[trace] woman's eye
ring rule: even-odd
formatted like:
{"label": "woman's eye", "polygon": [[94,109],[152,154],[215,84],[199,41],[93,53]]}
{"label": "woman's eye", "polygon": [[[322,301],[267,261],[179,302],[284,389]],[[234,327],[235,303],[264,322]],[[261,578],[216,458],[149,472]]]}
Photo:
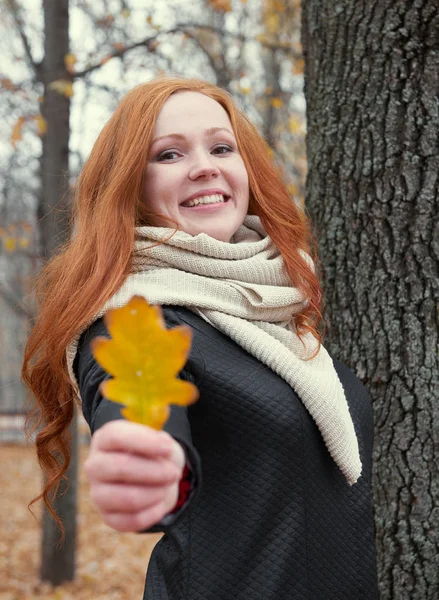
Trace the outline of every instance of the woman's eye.
{"label": "woman's eye", "polygon": [[228,153],[233,151],[233,150],[230,146],[226,145],[222,145],[215,147],[212,152],[218,154],[223,154]]}
{"label": "woman's eye", "polygon": [[180,155],[175,151],[165,151],[158,156],[157,160],[160,161],[172,160],[178,157]]}

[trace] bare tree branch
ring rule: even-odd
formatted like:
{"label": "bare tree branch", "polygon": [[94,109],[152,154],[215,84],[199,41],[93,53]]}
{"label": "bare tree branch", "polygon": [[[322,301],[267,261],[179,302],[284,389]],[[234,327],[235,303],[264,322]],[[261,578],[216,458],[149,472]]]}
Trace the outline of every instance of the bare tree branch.
{"label": "bare tree branch", "polygon": [[[256,41],[255,38],[239,34],[231,33],[209,25],[202,25],[195,23],[184,23],[165,31],[161,31],[140,41],[122,48],[115,49],[108,55],[108,59],[122,57],[128,52],[136,48],[146,47],[149,52],[155,52],[154,45],[158,38],[164,35],[169,35],[175,33],[183,33],[195,41],[205,53],[213,69],[217,70],[213,57],[210,54],[196,37],[196,35],[189,30],[208,30],[221,36],[228,36],[232,38],[243,42]],[[301,54],[289,44],[272,43],[268,41],[259,41],[261,46],[274,50],[278,49],[287,53],[294,58],[300,58]],[[101,65],[101,61],[73,74],[74,79],[78,79],[98,69]]]}
{"label": "bare tree branch", "polygon": [[[188,28],[209,30],[210,31],[216,33],[220,36],[227,36],[240,41],[245,42],[256,41],[263,47],[275,50],[281,50],[287,53],[294,58],[301,58],[302,54],[293,48],[291,44],[286,44],[272,42],[254,37],[249,37],[243,34],[233,33],[227,31],[210,25],[201,25],[197,23],[189,23],[191,22],[179,24],[176,28],[178,30],[182,30],[186,32]],[[169,31],[165,33],[171,33],[175,31],[175,29]]]}
{"label": "bare tree branch", "polygon": [[36,81],[41,81],[41,77],[40,68],[39,64],[35,62],[34,58],[33,58],[30,46],[29,41],[24,31],[23,22],[21,15],[21,8],[16,0],[6,0],[6,4],[8,7],[14,20],[16,27],[22,41],[24,47],[25,53],[29,67],[33,70]]}
{"label": "bare tree branch", "polygon": [[208,59],[209,62],[214,72],[218,71],[217,70],[217,66],[214,58],[200,40],[192,33],[186,30],[187,31],[181,32],[183,33],[188,37],[193,40],[204,53]]}
{"label": "bare tree branch", "polygon": [[[120,58],[133,49],[145,46],[149,52],[155,51],[153,45],[157,37],[157,33],[155,35],[144,39],[140,41],[125,47],[116,49],[108,55],[108,59],[115,58]],[[83,77],[88,74],[96,70],[102,66],[102,61],[99,62],[73,74],[73,77],[76,79]]]}

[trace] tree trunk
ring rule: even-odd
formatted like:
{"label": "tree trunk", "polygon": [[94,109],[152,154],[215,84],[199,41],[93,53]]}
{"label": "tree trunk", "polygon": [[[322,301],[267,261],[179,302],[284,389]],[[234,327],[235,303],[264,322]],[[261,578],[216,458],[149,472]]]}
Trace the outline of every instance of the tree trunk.
{"label": "tree trunk", "polygon": [[43,518],[42,557],[40,576],[42,581],[48,581],[55,586],[74,579],[75,573],[76,538],[77,494],[77,479],[78,431],[76,417],[69,428],[72,436],[71,450],[72,454],[72,460],[67,473],[69,484],[62,482],[53,506],[64,525],[65,531],[64,542],[60,543],[60,532],[53,519],[46,509],[44,509]]}
{"label": "tree trunk", "polygon": [[279,59],[276,55],[276,49],[264,49],[263,54],[263,61],[266,81],[267,97],[267,104],[264,111],[263,128],[263,135],[267,143],[272,149],[276,150],[276,141],[280,138],[276,133],[276,120],[278,110],[272,105],[271,99],[281,96],[280,79],[280,68]]}
{"label": "tree trunk", "polygon": [[308,118],[308,159],[307,204],[317,231],[324,274],[324,286],[330,326],[327,342],[334,354],[348,364],[366,384],[372,395],[375,415],[374,492],[380,590],[383,600],[436,600],[439,596],[439,362],[438,342],[439,322],[439,110],[439,8],[436,0],[302,0],[302,34],[305,58],[305,89]]}
{"label": "tree trunk", "polygon": [[[58,80],[71,81],[71,76],[67,73],[64,62],[64,57],[69,51],[69,11],[68,0],[43,0],[45,26],[45,52],[41,70],[44,86],[44,97],[42,113],[47,123],[47,131],[43,139],[43,150],[41,162],[41,175],[42,181],[41,200],[38,210],[42,253],[45,258],[50,258],[60,245],[68,239],[69,233],[68,211],[69,159],[69,129],[70,97],[50,86],[52,82]],[[67,489],[63,482],[53,504],[65,527],[65,541],[59,544],[59,530],[48,512],[44,508],[43,521],[41,579],[57,585],[64,581],[73,579],[75,571],[77,468],[77,426],[75,417],[70,427],[72,438],[72,461],[67,473],[71,484]]]}
{"label": "tree trunk", "polygon": [[69,236],[68,207],[69,162],[69,142],[70,128],[69,124],[70,104],[70,97],[61,91],[50,87],[51,83],[58,80],[71,82],[73,77],[65,70],[64,57],[69,51],[69,11],[68,0],[44,0],[43,4],[45,24],[44,58],[41,69],[44,87],[44,98],[41,110],[47,124],[47,131],[43,139],[43,149],[41,163],[42,190],[38,213],[41,238],[41,250],[44,257],[48,259]]}

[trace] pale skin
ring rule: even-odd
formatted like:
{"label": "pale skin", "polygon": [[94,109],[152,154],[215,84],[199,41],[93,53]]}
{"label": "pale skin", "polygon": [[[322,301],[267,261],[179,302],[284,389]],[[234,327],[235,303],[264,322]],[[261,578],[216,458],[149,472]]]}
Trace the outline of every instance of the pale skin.
{"label": "pale skin", "polygon": [[88,458],[85,463],[85,471],[89,480],[91,497],[105,523],[119,532],[133,532],[147,529],[159,521],[172,510],[178,500],[179,484],[185,463],[185,455],[181,445],[168,434],[137,423],[119,420],[106,423],[93,435]]}
{"label": "pale skin", "polygon": [[[228,114],[220,104],[205,95],[195,92],[181,92],[171,96],[165,103],[157,119],[145,174],[144,195],[147,205],[156,213],[160,213],[178,222],[179,229],[193,236],[204,233],[219,241],[228,242],[241,225],[248,211],[249,199],[249,187],[248,176]],[[194,208],[186,208],[185,202],[194,196],[210,196],[215,193],[226,196],[227,202]],[[155,225],[170,227],[166,222],[158,219]]]}
{"label": "pale skin", "polygon": [[[179,225],[179,229],[193,236],[203,232],[222,242],[229,242],[243,222],[248,210],[249,197],[248,176],[226,111],[215,101],[197,92],[181,92],[171,96],[164,104],[156,123],[146,171],[144,199],[152,209],[174,219]],[[105,424],[93,435],[85,470],[90,483],[91,497],[105,523],[119,532],[133,532],[145,530],[158,522],[174,508],[178,498],[179,484],[185,464],[185,454],[182,446],[167,433],[127,421],[118,420]],[[195,195],[203,198],[221,195],[227,200],[223,204],[192,208],[183,206],[184,202]],[[158,219],[153,225],[170,226]]]}

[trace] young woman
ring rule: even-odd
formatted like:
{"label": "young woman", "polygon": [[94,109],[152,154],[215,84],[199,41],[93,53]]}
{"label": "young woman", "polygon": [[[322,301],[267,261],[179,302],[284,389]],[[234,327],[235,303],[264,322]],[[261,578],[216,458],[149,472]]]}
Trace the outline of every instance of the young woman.
{"label": "young woman", "polygon": [[[39,284],[41,310],[27,346],[23,374],[38,403],[43,425],[37,439],[37,454],[47,477],[44,501],[63,475],[69,458],[66,434],[77,395],[93,435],[86,467],[93,499],[105,523],[119,531],[165,531],[155,548],[148,569],[144,598],[151,600],[300,600],[370,600],[378,598],[370,487],[373,418],[368,394],[354,375],[326,352],[321,339],[321,288],[313,266],[309,223],[299,208],[293,203],[260,135],[223,90],[199,80],[163,78],[139,86],[127,94],[101,133],[82,172],[76,188],[75,233],[66,248],[46,267]],[[167,326],[190,324],[193,334],[191,354],[179,377],[196,383],[201,397],[190,408],[173,406],[164,433],[121,419],[120,406],[102,398],[98,386],[108,376],[91,356],[90,340],[107,333],[102,317],[107,309],[125,305],[134,294],[144,296],[150,303],[162,305]]]}

